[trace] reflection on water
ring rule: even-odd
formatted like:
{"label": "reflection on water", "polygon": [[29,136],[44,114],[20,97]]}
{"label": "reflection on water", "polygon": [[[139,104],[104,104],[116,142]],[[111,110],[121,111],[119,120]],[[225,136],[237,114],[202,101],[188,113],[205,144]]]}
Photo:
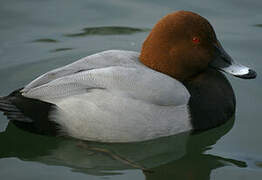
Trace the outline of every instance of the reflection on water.
{"label": "reflection on water", "polygon": [[234,123],[233,119],[224,125],[214,129],[205,132],[192,135],[185,133],[177,135],[144,142],[134,143],[120,143],[114,144],[90,142],[85,142],[73,139],[59,138],[34,135],[17,129],[13,124],[9,123],[6,131],[0,134],[0,140],[2,144],[0,151],[0,158],[13,157],[17,157],[25,161],[34,161],[46,164],[70,167],[74,171],[101,176],[119,174],[119,170],[132,169],[142,169],[146,179],[174,179],[174,177],[185,179],[208,179],[212,170],[229,164],[241,167],[246,167],[246,163],[241,161],[221,157],[209,154],[204,154],[206,150],[210,149],[213,144],[230,130]]}
{"label": "reflection on water", "polygon": [[149,31],[151,29],[143,28],[145,29],[129,27],[115,26],[102,26],[100,27],[88,27],[81,30],[83,31],[79,33],[65,34],[65,36],[70,37],[79,37],[91,35],[125,35],[132,34],[136,33]]}
{"label": "reflection on water", "polygon": [[234,165],[243,168],[248,166],[245,162],[238,160],[226,158],[210,154],[204,154],[205,151],[213,147],[210,146],[214,144],[218,140],[230,130],[233,126],[234,120],[231,121],[224,125],[206,132],[200,133],[189,137],[187,144],[187,151],[185,155],[181,158],[177,160],[152,169],[150,169],[156,173],[153,174],[145,173],[147,179],[179,179],[202,180],[209,180],[211,172],[216,169],[225,166],[229,165]]}

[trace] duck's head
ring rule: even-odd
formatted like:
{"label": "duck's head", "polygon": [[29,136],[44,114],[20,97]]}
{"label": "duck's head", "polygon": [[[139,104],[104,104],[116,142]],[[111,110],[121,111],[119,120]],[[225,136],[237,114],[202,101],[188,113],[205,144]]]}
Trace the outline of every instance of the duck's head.
{"label": "duck's head", "polygon": [[140,57],[140,61],[147,66],[157,71],[164,73],[182,81],[192,78],[202,72],[211,67],[228,73],[240,78],[251,79],[256,77],[256,72],[249,68],[236,63],[225,51],[217,39],[215,32],[210,23],[206,19],[195,13],[186,11],[179,11],[174,13],[169,14],[161,19],[154,27],[149,35],[143,44]]}

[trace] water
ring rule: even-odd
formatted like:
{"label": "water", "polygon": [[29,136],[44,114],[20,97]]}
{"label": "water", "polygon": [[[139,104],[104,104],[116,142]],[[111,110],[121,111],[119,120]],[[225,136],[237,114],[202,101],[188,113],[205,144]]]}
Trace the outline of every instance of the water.
{"label": "water", "polygon": [[6,95],[11,91],[21,87],[42,73],[54,68],[74,61],[79,58],[107,49],[121,49],[139,51],[142,43],[149,31],[159,18],[170,12],[181,9],[194,11],[209,19],[216,31],[218,37],[229,54],[239,62],[254,68],[258,74],[257,79],[248,81],[228,76],[237,97],[237,111],[234,118],[223,126],[192,136],[185,134],[142,143],[128,144],[116,144],[112,145],[95,143],[85,143],[70,139],[40,136],[23,131],[8,123],[4,116],[0,114],[0,178],[5,180],[26,179],[90,179],[211,179],[261,179],[262,175],[261,110],[261,76],[262,66],[261,59],[262,23],[262,4],[260,0],[247,1],[225,0],[212,2],[207,0],[184,1],[118,0],[97,1],[87,0],[72,1],[66,0],[41,1],[34,0],[0,1],[0,95]]}

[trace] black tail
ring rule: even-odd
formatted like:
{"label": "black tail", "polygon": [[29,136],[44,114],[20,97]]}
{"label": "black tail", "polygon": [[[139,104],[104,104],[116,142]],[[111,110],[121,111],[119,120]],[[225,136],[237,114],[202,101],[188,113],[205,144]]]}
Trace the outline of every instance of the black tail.
{"label": "black tail", "polygon": [[8,96],[6,97],[0,97],[0,111],[3,111],[5,116],[7,116],[8,119],[12,121],[19,121],[27,123],[31,123],[32,121],[31,119],[25,116],[21,110],[20,110],[13,104],[12,103],[9,99]]}
{"label": "black tail", "polygon": [[58,125],[54,122],[49,119],[49,115],[50,113],[56,106],[53,104],[39,100],[28,98],[23,96],[20,92],[20,90],[16,90],[9,95],[4,97],[0,97],[0,111],[2,111],[7,118],[11,121],[17,126],[28,131],[40,134],[55,135],[59,134],[58,133]]}

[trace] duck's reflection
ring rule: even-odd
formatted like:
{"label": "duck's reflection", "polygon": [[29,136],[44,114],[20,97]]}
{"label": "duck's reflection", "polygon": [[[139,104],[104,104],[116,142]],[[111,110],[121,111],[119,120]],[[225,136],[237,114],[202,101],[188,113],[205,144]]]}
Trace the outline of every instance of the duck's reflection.
{"label": "duck's reflection", "polygon": [[229,132],[233,125],[234,121],[233,119],[224,125],[214,129],[204,132],[190,136],[187,143],[187,151],[185,155],[181,158],[177,160],[152,169],[150,169],[156,173],[151,174],[149,173],[145,173],[147,179],[176,179],[199,180],[209,180],[210,178],[211,171],[217,168],[222,167],[228,165],[234,165],[240,167],[245,167],[247,166],[245,162],[233,159],[226,158],[214,155],[208,154],[204,154],[205,151],[211,149],[211,145],[215,144],[222,136]]}
{"label": "duck's reflection", "polygon": [[208,179],[212,170],[229,164],[233,164],[242,167],[246,166],[245,162],[235,160],[207,154],[204,154],[205,151],[232,128],[234,121],[233,119],[227,123],[217,128],[201,133],[190,135],[190,133],[185,133],[178,135],[145,142],[122,144],[108,144],[89,142],[81,142],[77,140],[62,138],[57,138],[33,135],[23,131],[19,130],[10,123],[8,127],[4,133],[0,134],[0,140],[2,145],[0,151],[0,158],[9,157],[17,157],[23,160],[30,161],[35,161],[47,164],[71,167],[75,171],[96,175],[119,174],[119,170],[130,169],[142,169],[147,179],[173,179],[176,177],[182,179]]}

